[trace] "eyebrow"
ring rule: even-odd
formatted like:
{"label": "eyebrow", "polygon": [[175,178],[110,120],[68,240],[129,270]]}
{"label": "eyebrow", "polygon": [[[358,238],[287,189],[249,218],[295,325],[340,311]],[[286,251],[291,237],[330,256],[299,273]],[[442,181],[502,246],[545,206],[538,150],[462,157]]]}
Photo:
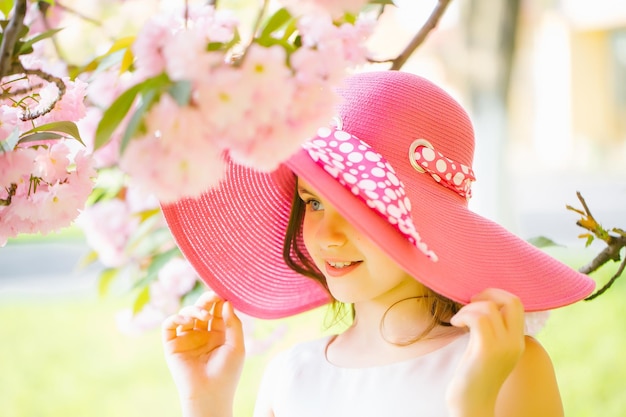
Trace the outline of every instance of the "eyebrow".
{"label": "eyebrow", "polygon": [[299,186],[298,186],[297,190],[298,194],[308,194],[313,196],[317,195],[315,193],[303,187]]}

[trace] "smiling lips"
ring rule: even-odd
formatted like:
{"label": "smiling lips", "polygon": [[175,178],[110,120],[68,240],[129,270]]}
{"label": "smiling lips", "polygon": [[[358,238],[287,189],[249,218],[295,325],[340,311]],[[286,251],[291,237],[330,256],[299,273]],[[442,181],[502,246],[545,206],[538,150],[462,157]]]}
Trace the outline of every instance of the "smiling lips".
{"label": "smiling lips", "polygon": [[360,265],[362,261],[351,262],[337,261],[326,261],[325,264],[326,273],[330,276],[335,277],[339,277],[347,274],[352,271]]}

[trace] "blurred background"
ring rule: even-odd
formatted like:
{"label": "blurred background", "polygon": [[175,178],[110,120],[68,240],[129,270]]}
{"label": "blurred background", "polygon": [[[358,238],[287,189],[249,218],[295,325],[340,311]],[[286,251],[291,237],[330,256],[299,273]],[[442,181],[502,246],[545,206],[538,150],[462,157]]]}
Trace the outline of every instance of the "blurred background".
{"label": "blurred background", "polygon": [[[575,192],[580,191],[596,219],[606,227],[626,228],[626,4],[621,0],[462,0],[452,1],[439,25],[404,65],[403,70],[418,73],[444,86],[468,109],[475,124],[477,140],[475,171],[477,176],[471,208],[500,223],[527,240],[542,235],[559,244],[545,250],[576,268],[588,263],[604,246],[596,242],[586,249],[584,240],[576,237],[584,231],[575,225],[578,216],[564,207],[568,204],[582,209]],[[80,230],[73,227],[48,237],[26,236],[11,240],[0,251],[0,412],[3,417],[111,416],[180,416],[176,392],[163,362],[158,330],[131,331],[119,313],[133,302],[128,293],[113,290],[104,298],[97,293],[102,267],[96,263],[81,269],[80,262],[90,251]],[[626,342],[623,320],[626,315],[626,279],[621,278],[600,298],[556,310],[538,336],[553,358],[568,417],[621,417],[626,415],[626,360],[620,355]],[[324,327],[326,310],[321,309],[282,321],[247,321],[250,352],[236,406],[236,417],[251,416],[258,380],[269,357],[294,342],[334,331]],[[378,60],[396,57],[426,20],[437,1],[396,0],[397,8],[388,7],[370,44]],[[610,262],[593,276],[601,287],[617,270],[618,264]],[[65,2],[80,10],[87,2]],[[232,3],[243,9],[243,1]]]}

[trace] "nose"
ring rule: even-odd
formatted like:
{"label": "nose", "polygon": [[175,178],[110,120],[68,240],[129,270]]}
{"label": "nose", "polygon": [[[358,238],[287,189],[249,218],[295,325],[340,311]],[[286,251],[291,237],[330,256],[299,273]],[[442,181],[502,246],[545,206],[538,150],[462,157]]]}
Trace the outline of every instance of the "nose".
{"label": "nose", "polygon": [[343,246],[347,242],[346,228],[348,224],[346,219],[337,211],[333,209],[326,208],[321,219],[320,218],[316,225],[314,234],[317,245],[323,249],[330,249]]}

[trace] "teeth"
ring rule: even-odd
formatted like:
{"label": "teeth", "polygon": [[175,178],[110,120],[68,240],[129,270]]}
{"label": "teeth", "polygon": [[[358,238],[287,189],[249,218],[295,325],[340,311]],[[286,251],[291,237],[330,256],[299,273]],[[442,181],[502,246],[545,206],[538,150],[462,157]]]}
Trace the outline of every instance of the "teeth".
{"label": "teeth", "polygon": [[328,262],[329,265],[335,268],[343,268],[351,265],[355,262]]}

